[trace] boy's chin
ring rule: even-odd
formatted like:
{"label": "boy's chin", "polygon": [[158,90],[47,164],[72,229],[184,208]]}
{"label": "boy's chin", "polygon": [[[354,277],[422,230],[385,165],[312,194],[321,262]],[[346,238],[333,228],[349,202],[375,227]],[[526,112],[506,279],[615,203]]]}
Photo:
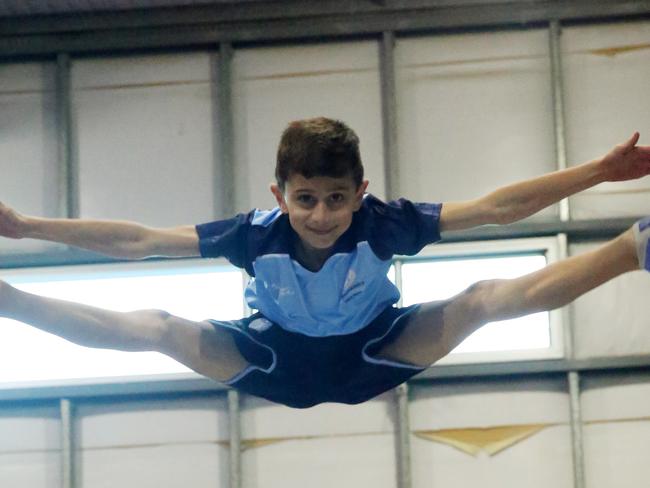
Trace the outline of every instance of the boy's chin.
{"label": "boy's chin", "polygon": [[306,244],[306,248],[321,252],[326,251],[332,248],[337,240],[333,239],[335,240],[329,239],[303,239],[303,243]]}
{"label": "boy's chin", "polygon": [[309,242],[308,244],[309,248],[310,248],[316,251],[322,251],[320,252],[326,251],[330,249],[334,246],[334,242],[326,241],[328,242],[324,242],[320,241],[322,242]]}

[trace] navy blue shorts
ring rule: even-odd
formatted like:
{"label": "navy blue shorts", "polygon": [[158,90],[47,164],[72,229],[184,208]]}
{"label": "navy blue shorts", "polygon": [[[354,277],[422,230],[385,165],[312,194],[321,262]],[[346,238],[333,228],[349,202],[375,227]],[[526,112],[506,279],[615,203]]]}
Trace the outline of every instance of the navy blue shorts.
{"label": "navy blue shorts", "polygon": [[250,366],[226,383],[243,392],[296,408],[306,408],[325,402],[356,404],[366,401],[397,386],[425,369],[418,366],[376,358],[376,354],[386,345],[395,340],[408,324],[410,314],[417,309],[417,305],[405,308],[389,307],[363,329],[351,334],[321,337],[312,337],[288,331],[259,314],[237,321],[210,321],[215,327],[224,328],[231,333],[242,356],[249,362]]}

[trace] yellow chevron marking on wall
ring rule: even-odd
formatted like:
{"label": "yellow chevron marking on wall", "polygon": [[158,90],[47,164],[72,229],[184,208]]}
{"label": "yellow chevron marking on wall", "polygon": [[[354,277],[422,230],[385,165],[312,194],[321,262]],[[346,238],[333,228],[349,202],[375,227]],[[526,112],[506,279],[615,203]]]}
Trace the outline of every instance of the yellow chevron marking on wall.
{"label": "yellow chevron marking on wall", "polygon": [[419,438],[444,443],[471,455],[475,456],[481,451],[485,451],[490,455],[494,455],[554,424],[530,424],[528,425],[520,425],[480,428],[449,429],[426,431],[415,431],[414,435]]}

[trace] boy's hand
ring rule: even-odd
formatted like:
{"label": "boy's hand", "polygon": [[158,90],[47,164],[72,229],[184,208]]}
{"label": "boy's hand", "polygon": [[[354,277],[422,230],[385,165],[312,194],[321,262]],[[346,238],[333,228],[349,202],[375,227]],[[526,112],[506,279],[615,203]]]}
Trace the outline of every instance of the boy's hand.
{"label": "boy's hand", "polygon": [[635,132],[629,140],[622,144],[618,145],[602,158],[601,164],[604,169],[605,181],[621,181],[637,179],[650,174],[650,146],[635,146],[639,139],[639,133]]}
{"label": "boy's hand", "polygon": [[19,239],[23,238],[25,218],[16,211],[0,202],[0,236],[15,239]]}

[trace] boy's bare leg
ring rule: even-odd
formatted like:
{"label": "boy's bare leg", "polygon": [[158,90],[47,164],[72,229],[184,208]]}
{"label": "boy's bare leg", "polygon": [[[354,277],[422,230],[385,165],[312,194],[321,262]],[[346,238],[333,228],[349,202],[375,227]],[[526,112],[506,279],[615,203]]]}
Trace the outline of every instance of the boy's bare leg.
{"label": "boy's bare leg", "polygon": [[508,319],[532,313],[551,310],[566,305],[588,291],[623,273],[639,269],[635,240],[631,229],[598,249],[550,265],[541,270],[515,279],[485,281],[477,283],[458,295],[446,301],[425,303],[409,318],[409,325],[398,339],[381,350],[378,356],[425,367],[432,364],[446,355],[472,333],[488,322]]}
{"label": "boy's bare leg", "polygon": [[248,364],[238,351],[229,333],[214,328],[209,322],[195,322],[177,317],[159,310],[144,310],[129,312],[118,312],[101,309],[81,304],[44,297],[21,291],[0,280],[0,317],[18,320],[83,346],[129,351],[156,351],[167,355],[199,373],[220,381],[226,381],[244,369]]}

